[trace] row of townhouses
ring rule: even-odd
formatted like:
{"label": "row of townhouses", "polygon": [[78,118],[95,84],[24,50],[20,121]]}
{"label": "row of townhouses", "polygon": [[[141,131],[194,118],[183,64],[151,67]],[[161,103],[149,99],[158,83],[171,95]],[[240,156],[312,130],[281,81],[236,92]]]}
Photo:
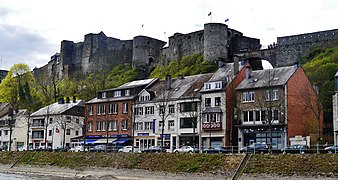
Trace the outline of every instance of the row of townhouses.
{"label": "row of townhouses", "polygon": [[[78,144],[92,145],[103,144],[120,147],[126,145],[133,145],[141,149],[145,149],[151,146],[163,146],[169,151],[184,145],[194,146],[201,149],[220,146],[235,146],[242,147],[257,142],[271,144],[273,148],[280,149],[288,145],[301,142],[308,145],[317,143],[318,121],[322,128],[323,116],[317,117],[319,106],[316,92],[309,81],[303,69],[297,65],[278,68],[253,71],[249,63],[236,62],[223,64],[216,73],[201,74],[192,76],[172,78],[168,76],[163,80],[154,78],[129,82],[116,88],[99,91],[94,99],[84,102],[75,98],[63,100],[45,107],[29,115],[24,109],[14,113],[14,121],[9,121],[9,116],[0,114],[0,146],[8,145],[9,139],[8,121],[13,123],[13,129],[19,129],[12,132],[12,151],[27,144],[34,148],[47,146],[54,149],[60,147],[72,146]],[[6,112],[5,103],[0,112]],[[270,142],[270,128],[272,137],[272,142]]]}

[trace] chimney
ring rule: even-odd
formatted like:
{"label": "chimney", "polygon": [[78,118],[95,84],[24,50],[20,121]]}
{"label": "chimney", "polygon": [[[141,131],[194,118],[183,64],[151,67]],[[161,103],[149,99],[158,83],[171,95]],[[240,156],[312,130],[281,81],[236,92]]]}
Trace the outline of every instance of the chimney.
{"label": "chimney", "polygon": [[166,88],[167,90],[171,89],[171,75],[166,75]]}
{"label": "chimney", "polygon": [[73,96],[73,103],[76,103],[76,98],[77,97]]}
{"label": "chimney", "polygon": [[59,98],[58,100],[58,104],[64,104],[64,99],[63,98]]}
{"label": "chimney", "polygon": [[236,75],[238,73],[239,69],[239,57],[235,56],[234,59],[234,66],[233,64],[234,70],[234,75]]}
{"label": "chimney", "polygon": [[246,79],[249,79],[251,76],[251,69],[250,65],[247,64],[245,67],[246,67]]}
{"label": "chimney", "polygon": [[66,97],[66,103],[70,103],[70,98],[68,97]]}
{"label": "chimney", "polygon": [[218,68],[220,68],[224,67],[225,63],[224,61],[220,60],[217,61]]}

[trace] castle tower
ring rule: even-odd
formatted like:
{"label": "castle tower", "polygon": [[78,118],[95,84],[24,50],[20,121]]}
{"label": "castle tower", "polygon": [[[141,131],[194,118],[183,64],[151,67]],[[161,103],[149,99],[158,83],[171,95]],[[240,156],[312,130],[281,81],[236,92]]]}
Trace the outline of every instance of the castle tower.
{"label": "castle tower", "polygon": [[230,61],[228,58],[228,52],[229,42],[230,44],[228,37],[228,29],[227,25],[219,23],[209,23],[204,25],[204,60],[207,61],[213,61],[222,60],[226,62]]}
{"label": "castle tower", "polygon": [[142,67],[140,66],[148,67],[154,65],[154,63],[156,63],[160,62],[161,55],[161,51],[162,47],[166,44],[166,42],[156,39],[144,36],[137,36],[133,38],[133,49],[132,66],[135,67]]}

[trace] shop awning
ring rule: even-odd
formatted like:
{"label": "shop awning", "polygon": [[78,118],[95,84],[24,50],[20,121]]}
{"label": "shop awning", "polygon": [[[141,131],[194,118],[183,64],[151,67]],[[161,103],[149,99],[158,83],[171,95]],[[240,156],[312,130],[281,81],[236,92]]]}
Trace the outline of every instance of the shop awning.
{"label": "shop awning", "polygon": [[[95,144],[93,143],[97,140],[95,139],[86,139],[86,144]],[[80,144],[83,144],[84,141],[80,141]]]}
{"label": "shop awning", "polygon": [[113,142],[113,144],[122,144],[126,142],[127,141],[132,140],[129,138],[121,138]]}
{"label": "shop awning", "polygon": [[[99,138],[101,139],[97,139],[94,143],[95,144],[103,144],[107,143],[107,138]],[[114,141],[118,139],[115,138],[108,138],[108,143],[110,144],[114,142]]]}

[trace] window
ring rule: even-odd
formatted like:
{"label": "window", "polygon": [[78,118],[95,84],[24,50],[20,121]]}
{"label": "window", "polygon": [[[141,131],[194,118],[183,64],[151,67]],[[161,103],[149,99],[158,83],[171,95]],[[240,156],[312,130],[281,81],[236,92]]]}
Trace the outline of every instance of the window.
{"label": "window", "polygon": [[218,113],[207,113],[209,114],[205,114],[204,119],[203,123],[204,122],[205,123],[216,122],[220,122],[220,117],[222,116]]}
{"label": "window", "polygon": [[221,106],[221,97],[215,97],[215,106]]}
{"label": "window", "polygon": [[123,111],[121,112],[126,113],[128,112],[128,103],[123,103]]}
{"label": "window", "polygon": [[137,115],[143,115],[143,107],[137,107],[139,108],[134,108],[134,114]]}
{"label": "window", "polygon": [[142,96],[140,97],[140,101],[149,101],[150,100],[150,96],[148,95],[144,96]]}
{"label": "window", "polygon": [[243,122],[253,122],[254,120],[254,111],[243,111]]}
{"label": "window", "polygon": [[145,122],[145,130],[152,130],[153,128],[153,122]]}
{"label": "window", "polygon": [[103,121],[100,121],[96,122],[96,131],[105,131],[105,122]]}
{"label": "window", "polygon": [[266,95],[265,93],[266,101],[276,100],[279,100],[279,96],[278,89],[273,89],[275,90],[266,90]]}
{"label": "window", "polygon": [[174,129],[175,124],[174,121],[175,120],[168,120],[168,128],[170,129]]}
{"label": "window", "polygon": [[221,87],[222,83],[220,82],[216,82],[215,85],[215,89],[221,89]]}
{"label": "window", "polygon": [[76,118],[76,124],[79,124],[79,120],[80,119]]}
{"label": "window", "polygon": [[146,116],[148,114],[154,114],[154,106],[149,106],[151,107],[145,107],[145,112]]}
{"label": "window", "polygon": [[169,105],[169,113],[171,114],[175,113],[175,106],[173,105]]}
{"label": "window", "polygon": [[88,131],[88,132],[92,132],[92,122],[89,122],[87,127]]}
{"label": "window", "polygon": [[114,93],[114,97],[121,97],[121,91],[115,91]]}
{"label": "window", "polygon": [[161,105],[159,111],[160,114],[164,114],[165,112],[165,106]]}
{"label": "window", "polygon": [[180,107],[180,112],[192,112],[197,111],[197,102],[188,102],[186,103],[182,103]]}
{"label": "window", "polygon": [[66,135],[70,135],[70,129],[66,129]]}
{"label": "window", "polygon": [[161,130],[162,129],[163,121],[159,121],[159,130]]}
{"label": "window", "polygon": [[143,122],[139,122],[135,123],[136,127],[135,125],[135,130],[143,130]]}
{"label": "window", "polygon": [[97,106],[98,108],[98,113],[97,111],[98,115],[104,115],[106,112],[105,105],[99,105]]}
{"label": "window", "polygon": [[123,130],[127,130],[127,120],[122,120],[122,124],[121,129]]}
{"label": "window", "polygon": [[78,136],[79,135],[79,131],[75,131],[75,135]]}
{"label": "window", "polygon": [[276,108],[273,112],[273,119],[275,120],[279,120],[279,112]]}
{"label": "window", "polygon": [[48,135],[51,136],[52,136],[52,130],[49,130],[49,131]]}
{"label": "window", "polygon": [[211,84],[210,83],[206,83],[204,88],[206,89],[204,90],[208,90],[211,89]]}
{"label": "window", "polygon": [[88,114],[89,116],[93,115],[93,106],[89,106],[88,110]]}
{"label": "window", "polygon": [[109,108],[108,113],[110,114],[114,113],[112,114],[117,114],[118,112],[118,104],[116,103],[112,103],[114,104],[109,104]]}
{"label": "window", "polygon": [[67,123],[71,123],[71,118],[72,117],[68,116],[66,118],[67,122],[66,120]]}
{"label": "window", "polygon": [[52,124],[53,122],[53,118],[49,118],[49,124]]}
{"label": "window", "polygon": [[113,131],[117,131],[118,129],[118,120],[113,120],[112,129]]}
{"label": "window", "polygon": [[242,95],[242,102],[254,102],[255,100],[255,93],[253,92],[243,92]]}
{"label": "window", "polygon": [[180,128],[191,128],[195,127],[196,129],[197,125],[196,122],[196,118],[189,117],[187,118],[181,118],[180,121]]}
{"label": "window", "polygon": [[130,96],[130,90],[128,89],[126,90],[125,91],[125,96]]}
{"label": "window", "polygon": [[106,92],[102,92],[102,98],[106,98]]}
{"label": "window", "polygon": [[210,107],[211,105],[211,98],[205,98],[205,107]]}

